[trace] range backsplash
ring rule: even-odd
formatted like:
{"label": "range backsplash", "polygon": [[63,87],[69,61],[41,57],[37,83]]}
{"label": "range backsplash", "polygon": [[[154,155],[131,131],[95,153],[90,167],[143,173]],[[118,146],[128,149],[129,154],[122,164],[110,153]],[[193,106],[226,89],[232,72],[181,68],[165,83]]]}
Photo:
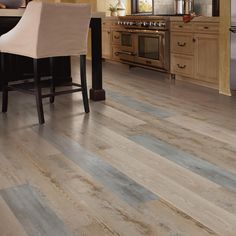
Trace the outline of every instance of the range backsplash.
{"label": "range backsplash", "polygon": [[[155,15],[164,14],[175,14],[175,0],[154,0],[154,13]],[[194,10],[197,14],[205,16],[212,16],[212,0],[194,0]]]}
{"label": "range backsplash", "polygon": [[175,0],[154,0],[154,13],[155,15],[164,14],[173,14],[175,13],[175,9],[174,5]]}

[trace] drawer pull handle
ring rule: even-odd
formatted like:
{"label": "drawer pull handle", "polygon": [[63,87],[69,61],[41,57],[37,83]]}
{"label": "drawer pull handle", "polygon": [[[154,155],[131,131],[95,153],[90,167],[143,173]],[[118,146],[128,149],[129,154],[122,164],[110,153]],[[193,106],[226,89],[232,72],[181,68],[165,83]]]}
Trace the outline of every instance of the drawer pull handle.
{"label": "drawer pull handle", "polygon": [[178,42],[178,44],[177,42],[178,46],[183,47],[187,46],[186,45],[185,41],[184,43]]}
{"label": "drawer pull handle", "polygon": [[182,28],[183,28],[183,25],[180,25],[177,27]]}
{"label": "drawer pull handle", "polygon": [[114,36],[115,39],[120,39],[120,37],[118,36]]}
{"label": "drawer pull handle", "polygon": [[208,26],[204,26],[204,29],[209,29],[209,27]]}
{"label": "drawer pull handle", "polygon": [[183,65],[177,64],[178,68],[183,69],[187,68],[186,67],[186,65]]}

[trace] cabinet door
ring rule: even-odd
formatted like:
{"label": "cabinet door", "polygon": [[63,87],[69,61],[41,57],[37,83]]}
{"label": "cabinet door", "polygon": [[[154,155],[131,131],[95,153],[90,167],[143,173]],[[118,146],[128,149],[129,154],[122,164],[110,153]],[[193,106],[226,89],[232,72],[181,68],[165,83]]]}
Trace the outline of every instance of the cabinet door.
{"label": "cabinet door", "polygon": [[194,65],[193,60],[193,56],[177,54],[172,54],[171,57],[171,73],[174,74],[181,75],[187,77],[193,78],[193,71]]}
{"label": "cabinet door", "polygon": [[219,67],[218,63],[219,59],[218,40],[218,36],[213,34],[195,34],[194,38],[195,38],[194,58],[195,64],[195,78],[202,81],[213,83],[217,84],[218,82]]}
{"label": "cabinet door", "polygon": [[110,28],[104,28],[102,31],[102,57],[106,59],[111,59],[111,32]]}
{"label": "cabinet door", "polygon": [[178,53],[182,54],[193,55],[194,46],[193,39],[193,34],[191,33],[177,33],[175,32],[171,34],[171,52],[174,53]]}

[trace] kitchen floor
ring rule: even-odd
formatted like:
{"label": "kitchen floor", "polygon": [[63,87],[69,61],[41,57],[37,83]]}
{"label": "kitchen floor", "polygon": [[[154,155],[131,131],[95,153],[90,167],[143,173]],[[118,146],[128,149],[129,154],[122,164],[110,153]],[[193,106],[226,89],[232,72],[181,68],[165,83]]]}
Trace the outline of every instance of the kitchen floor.
{"label": "kitchen floor", "polygon": [[[57,97],[54,106],[45,99],[44,104],[46,125],[38,126],[36,109],[33,97],[16,92],[10,92],[8,115],[0,114],[0,235],[25,236],[69,236],[76,235],[101,236],[110,235],[121,236],[160,236],[164,235],[179,236],[200,236],[211,235],[234,236],[236,230],[236,97],[223,97],[215,90],[178,81],[170,81],[167,75],[138,68],[130,69],[124,65],[105,62],[104,67],[104,85],[107,97],[106,101],[98,102],[90,102],[91,110],[89,114],[84,114],[81,93]],[[90,82],[90,67],[88,63],[88,77]],[[74,68],[78,65],[73,59]],[[74,69],[73,74],[78,77]]]}

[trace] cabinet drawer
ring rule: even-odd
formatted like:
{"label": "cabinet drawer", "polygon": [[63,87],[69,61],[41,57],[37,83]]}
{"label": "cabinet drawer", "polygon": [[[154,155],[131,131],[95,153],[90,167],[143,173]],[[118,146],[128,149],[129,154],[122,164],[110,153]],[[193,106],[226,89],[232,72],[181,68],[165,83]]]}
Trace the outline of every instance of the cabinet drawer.
{"label": "cabinet drawer", "polygon": [[120,44],[121,39],[120,34],[119,32],[115,31],[113,31],[112,34],[112,43],[115,44]]}
{"label": "cabinet drawer", "polygon": [[104,21],[106,20],[102,21],[102,27],[111,27],[112,26],[112,22],[110,21]]}
{"label": "cabinet drawer", "polygon": [[219,33],[219,24],[217,23],[195,23],[194,26],[194,32],[205,33]]}
{"label": "cabinet drawer", "polygon": [[116,61],[120,61],[120,59],[119,54],[116,53],[120,51],[121,50],[117,47],[112,47],[112,59]]}
{"label": "cabinet drawer", "polygon": [[192,23],[176,22],[171,22],[171,31],[175,31],[186,32],[191,32],[193,31],[193,27]]}
{"label": "cabinet drawer", "polygon": [[175,53],[179,53],[184,54],[193,55],[194,47],[193,38],[193,34],[189,33],[182,33],[184,34],[178,33],[172,33],[171,36],[171,52]]}
{"label": "cabinet drawer", "polygon": [[193,78],[193,71],[194,67],[193,58],[192,56],[180,55],[172,54],[171,57],[171,73],[185,76]]}

